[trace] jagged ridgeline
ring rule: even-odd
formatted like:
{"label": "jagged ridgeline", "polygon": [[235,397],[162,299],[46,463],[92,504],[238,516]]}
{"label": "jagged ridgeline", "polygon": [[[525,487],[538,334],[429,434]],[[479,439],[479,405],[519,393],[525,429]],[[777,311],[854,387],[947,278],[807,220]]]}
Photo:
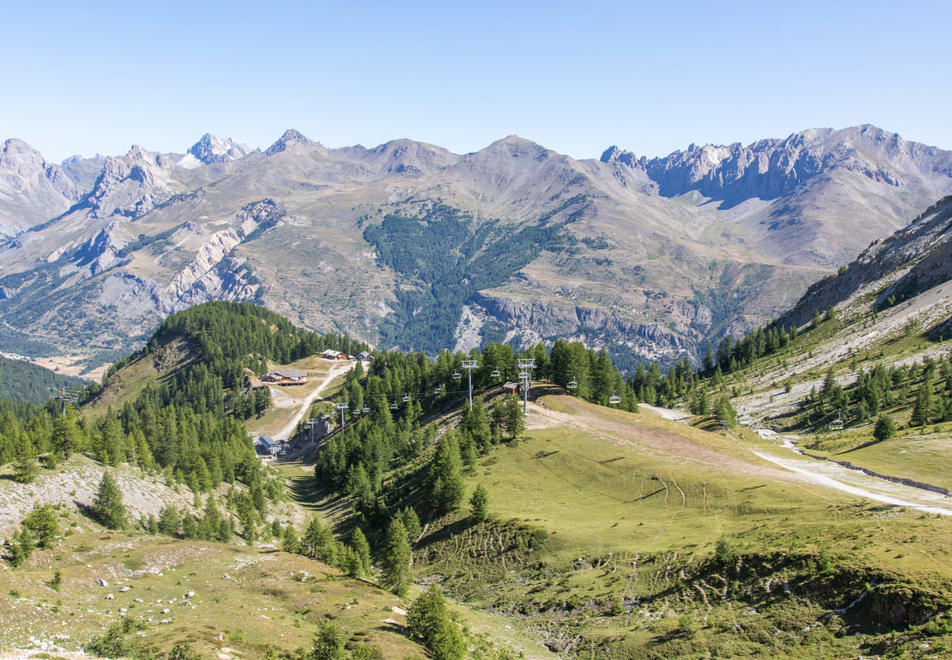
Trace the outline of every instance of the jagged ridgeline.
{"label": "jagged ridgeline", "polygon": [[550,223],[551,217],[573,205],[584,204],[585,200],[573,198],[556,210],[531,224],[514,227],[495,219],[477,221],[462,211],[438,202],[427,204],[414,215],[388,214],[380,224],[368,226],[363,233],[364,238],[376,248],[379,258],[395,271],[406,277],[416,286],[398,289],[393,313],[385,318],[380,329],[382,344],[434,354],[442,348],[455,345],[455,333],[463,307],[477,292],[501,285],[536,258],[543,250],[560,251],[574,244],[576,239],[563,230],[568,222]]}

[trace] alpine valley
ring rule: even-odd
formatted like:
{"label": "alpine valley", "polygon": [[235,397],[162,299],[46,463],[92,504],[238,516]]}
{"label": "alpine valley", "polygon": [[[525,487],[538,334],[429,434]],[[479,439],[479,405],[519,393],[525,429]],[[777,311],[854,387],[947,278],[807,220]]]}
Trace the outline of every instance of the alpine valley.
{"label": "alpine valley", "polygon": [[608,348],[623,371],[647,359],[669,364],[686,357],[698,364],[706,347],[764,324],[792,306],[811,283],[853,259],[868,245],[901,229],[952,190],[952,153],[912,142],[870,125],[839,130],[815,129],[745,145],[687,147],[662,158],[643,157],[610,146],[598,160],[577,160],[513,135],[461,156],[430,144],[398,139],[371,149],[360,146],[330,149],[290,129],[263,152],[206,134],[185,153],[155,153],[135,145],[123,156],[74,157],[55,165],[19,139],[5,141],[0,160],[0,349],[34,355],[79,354],[86,368],[109,362],[141,344],[166,315],[209,300],[254,301],[318,332],[343,332],[380,347],[436,353],[443,347],[468,350],[497,340],[521,347],[562,338]]}

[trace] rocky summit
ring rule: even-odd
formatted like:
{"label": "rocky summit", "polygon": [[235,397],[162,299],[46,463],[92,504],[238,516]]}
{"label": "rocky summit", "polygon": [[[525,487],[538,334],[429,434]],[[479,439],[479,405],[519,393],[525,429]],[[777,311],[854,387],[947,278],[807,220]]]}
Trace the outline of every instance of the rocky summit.
{"label": "rocky summit", "polygon": [[207,134],[181,154],[161,154],[134,145],[124,156],[71,158],[56,166],[20,140],[7,140],[0,161],[0,288],[0,319],[8,329],[40,336],[64,350],[126,349],[141,341],[165,314],[199,302],[218,299],[257,301],[317,331],[343,331],[380,346],[435,352],[444,346],[467,349],[495,340],[524,345],[563,337],[610,349],[624,369],[642,360],[698,359],[707,345],[765,323],[795,302],[811,283],[853,259],[870,244],[902,228],[952,190],[952,154],[867,125],[840,130],[817,129],[747,144],[693,146],[661,158],[647,158],[612,146],[599,159],[577,160],[513,135],[470,154],[454,154],[440,147],[404,139],[373,147],[328,148],[291,129],[263,152]]}

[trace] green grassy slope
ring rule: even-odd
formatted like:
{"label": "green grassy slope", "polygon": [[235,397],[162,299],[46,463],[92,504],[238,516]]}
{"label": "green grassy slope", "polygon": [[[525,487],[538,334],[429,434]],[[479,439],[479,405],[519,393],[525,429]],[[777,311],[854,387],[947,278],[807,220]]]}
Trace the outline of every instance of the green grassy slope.
{"label": "green grassy slope", "polygon": [[[410,464],[388,478],[409,479],[400,487],[428,525],[414,549],[414,570],[419,581],[438,581],[455,596],[471,605],[505,613],[563,657],[844,657],[877,652],[891,657],[927,644],[933,652],[952,652],[948,614],[952,589],[952,521],[871,504],[810,483],[767,465],[732,439],[664,420],[602,408],[562,395],[548,395],[530,414],[525,439],[498,447],[480,459],[466,477],[468,494],[480,483],[488,490],[492,521],[476,525],[464,507],[445,516],[432,516],[424,506],[419,473]],[[316,503],[329,519],[348,526],[347,501],[327,498]]]}

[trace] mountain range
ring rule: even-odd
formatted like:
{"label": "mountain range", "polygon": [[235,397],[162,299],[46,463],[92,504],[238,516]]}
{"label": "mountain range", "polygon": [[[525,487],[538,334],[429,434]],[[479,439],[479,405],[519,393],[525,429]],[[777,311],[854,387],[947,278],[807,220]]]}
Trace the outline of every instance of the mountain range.
{"label": "mountain range", "polygon": [[770,320],[796,302],[809,285],[908,224],[952,190],[952,154],[867,125],[840,130],[814,129],[747,145],[701,146],[650,159],[610,146],[598,160],[577,160],[513,135],[467,155],[412,140],[396,140],[371,149],[360,146],[330,149],[291,129],[264,151],[206,134],[184,153],[155,153],[135,145],[123,156],[72,157],[56,165],[20,140],[7,140],[0,155],[0,319],[5,330],[42,338],[65,351],[126,349],[140,342],[164,315],[210,299],[255,300],[317,331],[343,331],[378,345],[435,352],[446,345],[464,350],[494,339],[522,345],[564,337],[609,347],[623,368],[641,360],[696,359],[706,345]]}

